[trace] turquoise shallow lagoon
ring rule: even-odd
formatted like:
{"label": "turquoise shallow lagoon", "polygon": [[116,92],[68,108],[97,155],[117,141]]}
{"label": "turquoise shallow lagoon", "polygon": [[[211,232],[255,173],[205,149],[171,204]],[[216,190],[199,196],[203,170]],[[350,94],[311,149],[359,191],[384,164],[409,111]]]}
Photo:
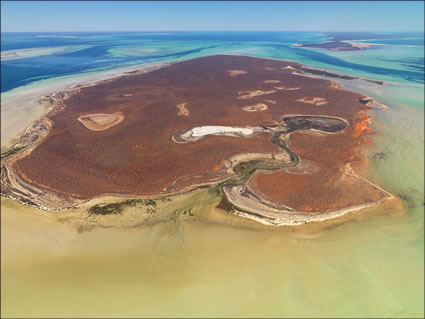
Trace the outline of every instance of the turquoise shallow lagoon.
{"label": "turquoise shallow lagoon", "polygon": [[286,229],[272,230],[257,230],[246,228],[242,224],[228,225],[226,217],[215,212],[214,223],[189,222],[176,220],[151,226],[128,229],[102,228],[80,233],[72,226],[6,199],[2,199],[2,301],[2,317],[211,317],[424,317],[424,53],[423,38],[369,41],[380,45],[370,50],[342,52],[292,47],[294,43],[326,41],[326,36],[320,33],[248,32],[192,32],[188,33],[84,33],[48,38],[35,34],[2,34],[2,51],[59,46],[70,46],[81,49],[6,61],[2,61],[2,96],[17,90],[24,92],[26,83],[42,87],[63,76],[77,76],[85,72],[98,72],[123,66],[180,60],[215,54],[237,54],[290,60],[351,75],[390,82],[381,88],[364,81],[340,81],[344,87],[368,95],[387,105],[389,109],[372,109],[374,135],[370,136],[374,144],[364,150],[370,164],[367,178],[401,198],[404,208],[397,210],[378,208],[356,214],[340,223],[307,231]]}
{"label": "turquoise shallow lagoon", "polygon": [[[365,73],[372,77],[395,77],[401,81],[405,80],[423,83],[423,43],[416,41],[413,46],[410,39],[404,40],[410,45],[396,44],[381,44],[378,49],[368,50],[368,58],[355,52],[338,52],[297,48],[292,45],[299,43],[322,42],[330,40],[325,34],[314,32],[182,32],[166,33],[162,32],[146,33],[137,32],[129,33],[118,33],[70,33],[57,34],[19,33],[2,33],[1,50],[5,52],[25,50],[33,48],[36,52],[43,48],[61,47],[63,50],[51,55],[32,56],[26,59],[2,60],[2,92],[39,80],[92,71],[99,71],[125,66],[186,59],[215,54],[240,54],[291,60],[314,66],[340,70],[346,73]],[[410,61],[410,66],[394,67],[394,65],[413,58],[418,60]],[[64,50],[68,46],[70,50]]]}

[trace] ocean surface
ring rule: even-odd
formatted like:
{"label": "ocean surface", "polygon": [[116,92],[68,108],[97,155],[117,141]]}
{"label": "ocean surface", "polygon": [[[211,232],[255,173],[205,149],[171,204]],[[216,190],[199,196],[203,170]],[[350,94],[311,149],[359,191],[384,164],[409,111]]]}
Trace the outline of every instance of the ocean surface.
{"label": "ocean surface", "polygon": [[306,231],[300,229],[256,230],[245,227],[232,219],[233,227],[226,222],[227,218],[216,211],[207,212],[216,216],[212,223],[173,221],[152,226],[127,229],[102,228],[80,233],[72,225],[6,199],[2,199],[2,258],[1,307],[2,317],[167,317],[215,317],[424,317],[424,34],[402,34],[398,37],[355,41],[376,44],[373,48],[360,51],[334,51],[294,47],[298,43],[328,42],[331,37],[319,32],[147,32],[117,33],[1,33],[1,91],[2,99],[15,92],[23,92],[71,77],[98,73],[121,67],[182,60],[217,54],[247,55],[295,61],[310,66],[370,79],[386,81],[387,85],[377,86],[365,81],[339,81],[344,87],[376,98],[389,109],[371,109],[373,134],[371,146],[364,150],[370,164],[367,178],[401,198],[403,209],[376,208],[350,220],[329,227]]}

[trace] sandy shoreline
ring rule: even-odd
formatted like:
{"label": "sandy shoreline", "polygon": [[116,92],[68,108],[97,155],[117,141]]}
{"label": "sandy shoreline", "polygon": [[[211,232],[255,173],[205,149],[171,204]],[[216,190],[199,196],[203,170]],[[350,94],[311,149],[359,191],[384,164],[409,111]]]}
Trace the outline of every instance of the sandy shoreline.
{"label": "sandy shoreline", "polygon": [[[2,106],[2,115],[7,114],[9,118],[15,119],[10,122],[7,136],[3,135],[3,122],[2,125],[2,149],[9,147],[16,141],[16,136],[21,135],[26,128],[31,128],[33,121],[28,120],[29,124],[23,127],[25,123],[21,123],[17,124],[21,119],[11,105],[15,105],[21,106],[28,103],[34,105],[38,104],[35,112],[38,116],[39,122],[43,122],[45,115],[58,107],[58,101],[51,103],[54,98],[59,91],[63,94],[73,94],[81,88],[98,84],[103,81],[108,81],[123,76],[128,75],[146,73],[175,63],[177,62],[167,62],[158,64],[144,66],[128,67],[122,68],[93,75],[92,74],[81,77],[68,79],[54,85],[34,89],[21,94],[14,92],[10,93]],[[234,214],[242,217],[251,219],[266,225],[285,226],[301,225],[314,221],[323,221],[336,218],[344,215],[349,212],[380,205],[386,198],[383,198],[377,202],[354,206],[334,211],[321,213],[313,216],[300,212],[291,212],[290,214],[274,218],[257,212],[250,212],[235,211]],[[86,200],[77,200],[67,207],[72,208],[90,202],[95,199],[98,200],[105,197],[126,198],[134,198],[134,196],[117,194],[105,194],[100,196]],[[166,194],[162,194],[159,196],[173,196],[188,192],[199,187],[201,185],[194,184],[182,191]],[[42,139],[38,139],[29,149],[20,153],[24,154],[34,148]],[[149,198],[152,196],[137,196],[137,198]],[[384,191],[388,195],[388,199],[394,196]],[[317,78],[324,78],[328,80],[326,76]],[[205,185],[211,185],[210,182]],[[281,61],[283,60],[271,59]]]}

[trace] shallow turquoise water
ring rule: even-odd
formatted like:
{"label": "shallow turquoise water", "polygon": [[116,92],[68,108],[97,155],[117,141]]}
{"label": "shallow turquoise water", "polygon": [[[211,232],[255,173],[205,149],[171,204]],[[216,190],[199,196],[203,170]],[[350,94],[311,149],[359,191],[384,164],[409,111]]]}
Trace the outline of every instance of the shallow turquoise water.
{"label": "shallow turquoise water", "polygon": [[[306,234],[287,231],[256,231],[217,224],[188,223],[159,225],[137,230],[98,230],[81,234],[56,251],[43,253],[38,257],[24,248],[32,242],[23,243],[2,265],[2,312],[12,316],[58,316],[62,314],[73,316],[198,316],[357,317],[424,317],[424,130],[423,41],[381,40],[383,45],[371,50],[343,52],[293,48],[293,43],[323,41],[325,37],[317,33],[193,33],[172,34],[85,34],[72,38],[35,38],[33,36],[2,38],[2,50],[59,45],[89,45],[91,48],[60,55],[37,57],[2,63],[3,80],[11,90],[42,77],[51,78],[36,85],[45,85],[57,76],[77,74],[82,71],[96,71],[126,65],[185,59],[212,54],[237,54],[286,59],[362,77],[384,80],[394,83],[379,88],[367,82],[343,82],[346,87],[376,98],[390,108],[371,110],[374,117],[373,128],[379,133],[372,136],[374,146],[365,151],[372,165],[368,178],[403,199],[404,210],[396,212],[379,208],[368,218],[360,218],[330,229]],[[66,239],[59,231],[53,235],[59,243]],[[374,152],[384,152],[384,158],[373,160]],[[18,235],[7,242],[2,239],[2,245],[12,245]],[[2,223],[2,235],[8,232],[8,225]]]}
{"label": "shallow turquoise water", "polygon": [[[164,33],[89,33],[59,34],[55,37],[45,37],[41,34],[31,33],[16,34],[12,33],[2,33],[1,50],[6,51],[33,48],[59,47],[68,46],[72,47],[83,46],[80,50],[49,55],[37,56],[6,61],[2,61],[2,92],[45,78],[53,78],[59,76],[77,74],[84,72],[115,68],[122,66],[186,59],[215,54],[241,54],[292,60],[310,65],[338,70],[348,73],[365,74],[374,78],[396,77],[400,81],[411,81],[423,83],[423,45],[408,46],[400,44],[382,45],[379,50],[369,50],[365,61],[353,52],[350,58],[344,59],[344,52],[341,57],[331,51],[316,50],[293,47],[296,43],[320,42],[329,40],[325,35],[315,32],[186,32]],[[394,59],[401,63],[400,58],[407,59],[414,58],[409,64],[417,66],[422,63],[422,70],[410,67],[395,67],[389,60]],[[374,52],[378,52],[374,60],[369,64]],[[394,47],[398,49],[389,52]]]}

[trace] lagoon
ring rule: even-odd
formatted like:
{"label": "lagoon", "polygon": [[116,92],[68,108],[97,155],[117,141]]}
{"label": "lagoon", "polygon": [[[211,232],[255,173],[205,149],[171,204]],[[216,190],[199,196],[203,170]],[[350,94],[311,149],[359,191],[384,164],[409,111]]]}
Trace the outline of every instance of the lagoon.
{"label": "lagoon", "polygon": [[[328,69],[350,75],[391,82],[381,88],[358,81],[337,80],[345,88],[365,94],[388,106],[388,109],[372,109],[374,135],[373,144],[364,151],[370,162],[367,178],[402,199],[403,208],[390,210],[383,207],[359,212],[337,222],[301,229],[268,229],[226,214],[209,206],[205,207],[201,219],[190,221],[177,217],[155,225],[114,228],[96,227],[83,233],[75,220],[68,219],[66,214],[46,213],[24,206],[3,197],[1,203],[2,317],[76,317],[80,316],[123,317],[209,316],[240,317],[247,316],[314,317],[423,317],[424,277],[424,104],[423,68],[423,42],[399,39],[370,50],[345,52],[331,52],[318,49],[293,48],[293,44],[305,41],[317,42],[327,39],[320,33],[270,32],[193,32],[188,33],[77,33],[69,37],[43,38],[42,34],[2,35],[2,51],[40,47],[85,45],[91,47],[76,51],[2,62],[2,98],[27,92],[32,88],[48,88],[50,84],[70,77],[77,82],[84,73],[93,74],[127,66],[175,61],[211,54],[237,54],[291,60],[313,67]],[[25,110],[19,115],[29,120],[43,111]]]}

